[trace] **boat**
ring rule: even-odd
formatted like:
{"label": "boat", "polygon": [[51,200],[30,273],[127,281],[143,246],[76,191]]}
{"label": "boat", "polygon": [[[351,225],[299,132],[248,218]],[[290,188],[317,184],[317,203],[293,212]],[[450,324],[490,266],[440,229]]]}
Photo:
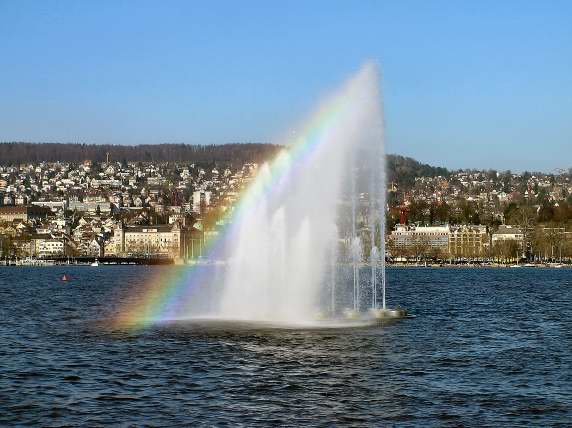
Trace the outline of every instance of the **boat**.
{"label": "boat", "polygon": [[70,280],[71,278],[65,273],[64,273],[60,280],[65,282]]}
{"label": "boat", "polygon": [[98,260],[96,260],[89,265],[95,267],[99,266],[99,264]]}

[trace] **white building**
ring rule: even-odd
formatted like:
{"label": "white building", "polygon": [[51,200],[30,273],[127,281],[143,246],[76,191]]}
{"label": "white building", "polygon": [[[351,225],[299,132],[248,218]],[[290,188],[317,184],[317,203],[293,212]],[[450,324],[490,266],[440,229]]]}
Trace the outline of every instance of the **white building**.
{"label": "white building", "polygon": [[186,246],[189,245],[191,237],[191,230],[183,226],[178,222],[168,225],[138,226],[125,226],[119,223],[114,230],[113,236],[105,247],[105,254],[121,256],[128,255],[139,256],[143,255],[164,256],[174,258],[186,256]]}
{"label": "white building", "polygon": [[417,245],[422,245],[442,250],[448,250],[449,242],[450,226],[409,226],[401,224],[397,224],[392,232],[390,238],[396,248],[406,248],[413,247]]}
{"label": "white building", "polygon": [[492,234],[492,244],[494,245],[500,242],[509,241],[516,241],[521,247],[523,242],[524,236],[522,232],[518,227],[507,225],[501,225],[497,231]]}
{"label": "white building", "polygon": [[199,191],[195,191],[193,192],[192,201],[192,211],[196,213],[200,213],[201,196],[201,192]]}

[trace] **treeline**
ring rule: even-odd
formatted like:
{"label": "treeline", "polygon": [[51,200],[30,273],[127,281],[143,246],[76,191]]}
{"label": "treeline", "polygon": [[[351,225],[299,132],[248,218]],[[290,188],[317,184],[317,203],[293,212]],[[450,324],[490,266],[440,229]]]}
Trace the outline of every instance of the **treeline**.
{"label": "treeline", "polygon": [[162,144],[148,145],[113,145],[58,143],[35,143],[9,142],[0,144],[0,165],[15,165],[29,162],[34,163],[43,161],[52,162],[60,161],[77,163],[87,160],[98,162],[104,162],[108,153],[111,161],[144,162],[186,161],[201,163],[219,162],[224,163],[234,163],[259,162],[271,158],[280,150],[281,146],[269,144],[255,143],[237,143],[217,145]]}
{"label": "treeline", "polygon": [[[424,225],[445,224],[480,224],[495,227],[504,222],[498,217],[494,216],[492,212],[485,210],[477,203],[460,200],[454,205],[444,203],[431,203],[421,200],[413,200],[407,208],[406,215],[408,223]],[[556,206],[547,198],[530,205],[523,201],[519,203],[512,202],[505,206],[502,212],[505,224],[518,224],[523,210],[527,210],[533,224],[545,224],[554,223],[564,225],[572,224],[572,196],[569,196],[567,201],[560,201]],[[390,231],[400,219],[400,210],[396,208],[388,215],[388,227]]]}

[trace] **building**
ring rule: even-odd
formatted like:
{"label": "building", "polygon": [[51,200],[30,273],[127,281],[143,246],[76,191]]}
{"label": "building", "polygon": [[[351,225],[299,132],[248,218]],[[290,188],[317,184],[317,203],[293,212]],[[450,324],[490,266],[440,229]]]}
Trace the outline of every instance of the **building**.
{"label": "building", "polygon": [[112,208],[112,203],[105,201],[86,201],[82,202],[78,201],[69,201],[69,210],[73,211],[84,212],[90,212],[94,213],[98,210],[103,213],[107,213],[111,212]]}
{"label": "building", "polygon": [[458,257],[481,257],[486,255],[489,247],[489,237],[486,226],[478,225],[461,225],[457,226],[451,226],[449,233],[449,252],[451,256]]}
{"label": "building", "polygon": [[34,243],[31,239],[24,237],[17,237],[12,239],[10,243],[11,248],[7,248],[7,256],[26,257],[30,257],[28,256],[34,255]]}
{"label": "building", "polygon": [[492,243],[493,245],[508,241],[514,241],[521,247],[522,247],[524,236],[521,230],[517,227],[509,225],[501,225],[496,232],[492,234]]}
{"label": "building", "polygon": [[201,192],[199,191],[194,191],[192,197],[192,211],[195,213],[199,213],[201,212],[200,208],[201,204]]}
{"label": "building", "polygon": [[519,255],[525,258],[527,250],[525,247],[525,237],[521,229],[517,227],[508,225],[501,225],[496,232],[492,234],[491,243],[495,254],[504,258],[518,258]]}
{"label": "building", "polygon": [[66,250],[67,249],[65,241],[62,239],[53,238],[51,239],[41,240],[37,245],[37,255],[40,257],[54,257],[70,255]]}
{"label": "building", "polygon": [[67,201],[36,201],[31,203],[33,204],[31,205],[47,208],[53,211],[61,210],[65,210],[67,206]]}
{"label": "building", "polygon": [[443,254],[448,251],[450,230],[450,226],[409,226],[402,224],[397,224],[389,237],[391,245],[397,252],[410,251],[416,256],[423,255],[428,252],[439,253]]}
{"label": "building", "polygon": [[75,254],[74,250],[70,242],[69,238],[64,235],[40,234],[32,235],[30,249],[27,256],[35,256],[44,258],[57,257],[74,256]]}
{"label": "building", "polygon": [[112,238],[105,247],[105,255],[128,256],[147,256],[177,258],[189,257],[189,248],[197,238],[197,234],[203,235],[202,233],[194,229],[183,226],[180,222],[166,225],[140,226],[126,226],[120,223],[116,227]]}
{"label": "building", "polygon": [[33,206],[0,206],[0,222],[6,222],[19,221],[26,222],[32,219],[41,219],[46,218],[49,210],[41,207]]}
{"label": "building", "polygon": [[100,238],[97,237],[92,234],[89,234],[93,236],[89,237],[90,236],[81,237],[81,239],[77,240],[77,253],[79,256],[98,257],[104,257],[104,245]]}
{"label": "building", "polygon": [[389,245],[396,254],[403,255],[444,257],[448,256],[459,257],[482,257],[486,255],[489,247],[489,236],[486,226],[476,225],[419,226],[398,224],[389,236]]}

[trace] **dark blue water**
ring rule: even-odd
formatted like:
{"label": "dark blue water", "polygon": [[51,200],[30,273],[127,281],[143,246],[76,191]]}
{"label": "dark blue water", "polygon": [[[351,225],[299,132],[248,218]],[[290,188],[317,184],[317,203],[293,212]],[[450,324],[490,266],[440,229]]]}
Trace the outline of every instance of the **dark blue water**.
{"label": "dark blue water", "polygon": [[152,272],[166,267],[102,266],[67,269],[74,279],[69,283],[60,282],[61,268],[0,268],[0,425],[5,426],[235,426],[472,426],[572,426],[572,269],[389,269],[390,303],[405,306],[418,317],[375,328],[327,330],[293,330],[257,329],[226,325],[177,324],[158,327],[135,333],[113,330],[104,321],[117,307],[126,288],[138,289]]}

